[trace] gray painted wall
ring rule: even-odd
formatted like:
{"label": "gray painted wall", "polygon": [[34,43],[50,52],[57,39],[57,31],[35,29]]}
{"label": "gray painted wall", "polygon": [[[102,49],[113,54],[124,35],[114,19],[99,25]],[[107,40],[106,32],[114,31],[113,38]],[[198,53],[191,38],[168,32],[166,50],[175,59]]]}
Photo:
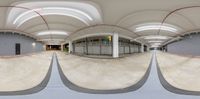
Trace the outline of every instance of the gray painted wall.
{"label": "gray painted wall", "polygon": [[[40,42],[35,41],[34,39],[20,34],[7,32],[6,33],[0,32],[0,56],[6,56],[15,55],[15,45],[16,43],[20,43],[21,45],[21,54],[25,54],[33,52],[39,52],[44,50],[43,48],[43,44]],[[37,43],[36,44],[36,45],[34,48],[32,45],[33,42]]]}
{"label": "gray painted wall", "polygon": [[192,35],[187,37],[182,40],[168,45],[167,48],[168,52],[178,54],[189,55],[200,56],[200,34],[195,34],[197,35]]}

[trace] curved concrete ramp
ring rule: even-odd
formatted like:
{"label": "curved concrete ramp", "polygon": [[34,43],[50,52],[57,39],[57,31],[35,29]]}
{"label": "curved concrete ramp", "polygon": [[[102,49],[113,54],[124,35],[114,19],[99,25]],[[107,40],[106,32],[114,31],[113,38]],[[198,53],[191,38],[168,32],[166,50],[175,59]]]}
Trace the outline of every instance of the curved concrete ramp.
{"label": "curved concrete ramp", "polygon": [[168,91],[179,94],[194,95],[200,95],[200,58],[182,56],[173,54],[165,53],[161,52],[157,52],[156,57],[157,55],[158,71],[159,77],[164,88],[165,87]]}
{"label": "curved concrete ramp", "polygon": [[95,59],[77,56],[71,55],[67,55],[61,52],[57,52],[57,55],[59,63],[59,71],[62,79],[65,85],[71,89],[74,90],[81,92],[87,93],[100,94],[122,93],[136,90],[142,86],[145,82],[148,77],[150,69],[149,65],[151,61],[151,53],[135,54],[131,56],[117,59]]}
{"label": "curved concrete ramp", "polygon": [[43,89],[47,84],[50,76],[51,68],[51,61],[53,53],[54,52],[44,52],[40,53],[24,56],[2,58],[1,56],[0,61],[0,95],[22,95],[35,93]]}

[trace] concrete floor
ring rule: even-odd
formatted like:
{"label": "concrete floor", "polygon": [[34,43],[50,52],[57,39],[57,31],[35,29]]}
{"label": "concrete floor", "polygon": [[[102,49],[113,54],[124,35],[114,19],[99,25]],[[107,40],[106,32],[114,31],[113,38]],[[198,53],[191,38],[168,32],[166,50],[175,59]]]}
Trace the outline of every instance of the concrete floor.
{"label": "concrete floor", "polygon": [[14,57],[1,57],[0,60],[0,92],[9,92],[13,91],[26,90],[34,87],[40,84],[44,79],[48,71],[50,66],[51,60],[53,53],[51,52],[45,52],[41,53],[35,54],[30,55]]}
{"label": "concrete floor", "polygon": [[157,52],[157,57],[158,63],[160,67],[162,73],[167,82],[173,86],[180,89],[192,91],[200,91],[200,78],[199,80],[200,74],[200,58],[191,57],[183,56],[172,54],[160,52]]}
{"label": "concrete floor", "polygon": [[135,84],[141,80],[145,74],[149,66],[151,59],[151,53],[149,53],[135,54],[128,57],[121,58],[115,59],[100,59],[81,57],[73,55],[67,55],[61,52],[57,52],[57,56],[59,61],[59,63],[64,74],[67,78],[70,81],[74,84],[80,87],[85,88],[97,90],[110,90],[121,89],[129,87]]}
{"label": "concrete floor", "polygon": [[50,80],[46,88],[43,90],[37,93],[28,95],[12,96],[0,96],[0,99],[61,99],[65,98],[72,99],[80,99],[78,98],[85,99],[135,99],[133,98],[140,99],[146,99],[150,98],[155,99],[198,99],[200,98],[200,96],[187,95],[175,94],[170,92],[163,88],[158,77],[157,67],[156,63],[156,59],[154,56],[153,58],[151,66],[152,67],[148,79],[144,85],[139,89],[136,91],[131,92],[127,93],[119,94],[94,94],[80,93],[69,89],[63,84],[59,74],[58,71],[56,58],[54,55],[53,64],[52,74]]}

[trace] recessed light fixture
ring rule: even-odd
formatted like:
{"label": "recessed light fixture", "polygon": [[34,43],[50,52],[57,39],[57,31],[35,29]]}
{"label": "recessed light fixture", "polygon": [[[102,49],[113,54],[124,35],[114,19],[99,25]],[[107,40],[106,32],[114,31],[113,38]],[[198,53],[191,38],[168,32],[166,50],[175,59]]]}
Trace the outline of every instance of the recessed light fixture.
{"label": "recessed light fixture", "polygon": [[[40,41],[52,41],[52,39],[41,39]],[[55,41],[66,41],[63,39],[53,39]]]}
{"label": "recessed light fixture", "polygon": [[[53,13],[47,12],[49,13],[42,13],[41,15],[61,15],[73,17],[79,20],[88,25],[89,25],[89,23],[83,19],[74,15],[66,13],[61,13],[57,12]],[[17,25],[17,29],[19,27],[27,21],[40,15],[35,14],[36,15],[31,15],[33,16],[28,17],[22,21],[18,23],[20,24]]]}
{"label": "recessed light fixture", "polygon": [[67,36],[68,34],[68,33],[64,31],[60,31],[52,30],[50,31],[44,31],[37,33],[37,36],[50,35],[62,35]]}
{"label": "recessed light fixture", "polygon": [[134,26],[133,28],[135,28],[134,32],[140,32],[150,30],[160,30],[158,29],[165,31],[174,32],[172,33],[176,33],[181,29],[177,27],[176,26],[164,23],[163,24],[159,23],[144,23],[146,24],[142,24]]}
{"label": "recessed light fixture", "polygon": [[147,41],[150,43],[162,43],[164,41],[158,41],[154,40],[156,41]]}
{"label": "recessed light fixture", "polygon": [[86,17],[91,21],[93,21],[92,17],[90,16],[86,13],[80,10],[71,8],[63,7],[45,7],[47,8],[43,8],[43,10],[47,9],[48,10],[62,10],[71,11],[81,14]]}
{"label": "recessed light fixture", "polygon": [[150,47],[157,48],[160,46],[158,45],[153,45]]}
{"label": "recessed light fixture", "polygon": [[150,25],[148,26],[143,26],[136,28],[135,32],[139,32],[149,30],[160,30],[158,29],[168,31],[176,33],[178,30],[174,28],[166,26],[154,25]]}
{"label": "recessed light fixture", "polygon": [[38,16],[40,16],[34,12],[36,11],[38,12],[42,15],[61,15],[73,17],[83,22],[88,25],[90,24],[83,18],[86,17],[89,21],[93,21],[93,18],[86,13],[80,10],[71,8],[61,7],[47,7],[43,8],[39,8],[27,11],[19,15],[13,22],[13,24],[18,24],[17,27],[18,27],[27,21]]}
{"label": "recessed light fixture", "polygon": [[163,44],[160,43],[153,43],[152,42],[151,47],[158,47]]}
{"label": "recessed light fixture", "polygon": [[152,39],[156,39],[165,40],[171,38],[167,36],[156,35],[152,35],[150,36],[145,36],[144,39],[148,40]]}
{"label": "recessed light fixture", "polygon": [[161,45],[161,43],[152,43],[152,45]]}
{"label": "recessed light fixture", "polygon": [[36,45],[35,41],[34,43],[33,41],[32,46],[35,47]]}
{"label": "recessed light fixture", "polygon": [[42,9],[40,8],[41,9],[37,8],[39,9],[30,10],[23,13],[18,16],[13,22],[13,24],[16,24],[18,20],[26,15],[27,15],[31,13],[35,13],[35,11],[38,11]]}

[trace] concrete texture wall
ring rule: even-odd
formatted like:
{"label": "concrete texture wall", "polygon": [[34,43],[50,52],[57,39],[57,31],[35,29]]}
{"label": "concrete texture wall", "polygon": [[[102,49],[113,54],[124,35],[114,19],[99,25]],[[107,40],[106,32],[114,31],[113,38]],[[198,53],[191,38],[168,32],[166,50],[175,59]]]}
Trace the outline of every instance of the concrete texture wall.
{"label": "concrete texture wall", "polygon": [[125,52],[126,54],[130,53],[130,51],[129,46],[125,46]]}
{"label": "concrete texture wall", "polygon": [[75,53],[79,54],[83,54],[85,51],[85,47],[83,46],[75,46]]}
{"label": "concrete texture wall", "polygon": [[100,46],[88,46],[88,54],[100,54]]}
{"label": "concrete texture wall", "polygon": [[178,54],[189,55],[200,56],[200,34],[195,34],[197,35],[192,35],[187,37],[182,40],[168,45],[167,48],[168,52]]}
{"label": "concrete texture wall", "polygon": [[139,52],[138,47],[137,45],[132,45],[131,43],[130,48],[129,50],[129,46],[125,45],[127,46],[120,46],[119,49],[119,54],[125,54],[134,53],[138,53]]}
{"label": "concrete texture wall", "polygon": [[124,47],[123,46],[119,46],[119,54],[124,54]]}
{"label": "concrete texture wall", "polygon": [[[100,46],[88,46],[88,54],[93,54],[95,55],[98,54],[96,55],[100,54]],[[106,55],[111,55],[112,53],[112,46],[101,46],[101,54]],[[75,45],[75,53],[79,54],[83,54],[86,53],[86,49],[85,46],[77,45]]]}
{"label": "concrete texture wall", "polygon": [[[101,52],[100,51],[100,46],[88,46],[88,54],[93,54],[97,55],[95,54],[100,54],[100,53],[103,55],[112,55],[112,46],[105,46],[101,45]],[[81,44],[75,44],[74,48],[75,46],[75,53],[78,54],[82,54],[86,53],[86,50],[84,42],[81,46]],[[119,46],[119,54],[128,54],[130,53],[129,50],[129,46]],[[131,45],[130,49],[131,53],[136,53],[139,52],[138,47],[137,45]]]}
{"label": "concrete texture wall", "polygon": [[101,46],[101,54],[103,54],[106,55],[104,54],[111,55],[112,55],[112,46]]}
{"label": "concrete texture wall", "polygon": [[[88,42],[86,43],[85,39],[81,39],[76,41],[75,40],[73,45],[74,51],[74,53],[79,54],[86,54],[86,53],[90,55],[112,55],[113,53],[113,47],[112,45],[114,44],[110,44],[113,42],[105,42],[105,40],[100,37],[99,38],[97,37],[92,38],[91,36],[91,38],[87,38],[88,40]],[[119,54],[126,54],[135,53],[139,52],[138,47],[140,46],[132,42],[131,44],[130,41],[126,39],[121,39],[123,40],[118,40],[119,42],[119,51],[118,49]],[[99,39],[103,39],[102,40],[97,40]],[[86,45],[88,46],[87,48]],[[102,41],[100,42],[98,41]],[[104,42],[102,42],[103,40]],[[95,41],[92,41],[93,40]],[[88,48],[88,51],[87,49]]]}
{"label": "concrete texture wall", "polygon": [[[38,42],[32,38],[16,33],[6,32],[7,33],[0,32],[0,56],[6,56],[15,55],[15,45],[16,43],[20,43],[21,45],[21,54],[25,54],[35,52],[39,52],[44,50],[43,48],[43,44],[40,42]],[[33,41],[34,42],[37,44],[34,46],[32,46]]]}

